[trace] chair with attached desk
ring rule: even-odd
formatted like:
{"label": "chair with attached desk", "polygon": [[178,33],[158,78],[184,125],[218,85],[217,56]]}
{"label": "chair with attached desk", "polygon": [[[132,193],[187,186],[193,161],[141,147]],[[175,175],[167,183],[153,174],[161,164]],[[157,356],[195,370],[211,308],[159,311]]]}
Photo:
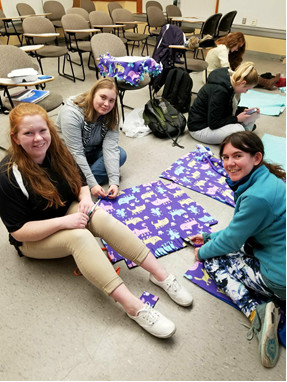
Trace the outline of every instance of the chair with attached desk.
{"label": "chair with attached desk", "polygon": [[[172,5],[168,5],[167,4],[166,9],[167,20],[169,23],[172,18],[173,17],[182,17],[182,14],[180,9],[178,6],[171,4]],[[182,30],[186,35],[191,34],[192,34],[195,32],[195,28],[189,25],[183,24],[181,21],[179,26],[180,26]]]}
{"label": "chair with attached desk", "polygon": [[218,38],[222,36],[224,36],[230,33],[233,22],[237,14],[237,11],[232,11],[227,13],[226,13],[221,19],[218,25],[218,26],[215,37]]}
{"label": "chair with attached desk", "polygon": [[160,33],[162,27],[167,24],[166,18],[163,12],[159,7],[155,6],[149,6],[146,11],[147,13],[147,24],[144,30],[148,29],[149,35],[151,37],[157,37]]}
{"label": "chair with attached desk", "polygon": [[115,34],[119,36],[126,46],[127,50],[127,54],[129,54],[128,49],[127,43],[127,39],[122,36],[120,36],[120,30],[121,32],[124,26],[125,25],[119,24],[114,24],[113,21],[109,15],[109,14],[103,11],[93,11],[89,13],[89,15],[90,23],[92,28],[100,29],[101,32],[110,33],[111,33]]}
{"label": "chair with attached desk", "polygon": [[18,25],[14,22],[17,22],[17,18],[7,18],[1,9],[0,10],[0,32],[1,36],[6,37],[7,37],[7,46],[9,43],[10,36],[17,36],[18,39],[20,44],[22,45],[22,38],[23,30],[21,25]]}
{"label": "chair with attached desk", "polygon": [[[1,110],[3,113],[6,109],[11,110],[15,105],[15,101],[12,101],[10,91],[11,88],[23,89],[26,87],[34,87],[38,88],[45,83],[52,80],[54,78],[39,80],[29,83],[14,84],[12,80],[8,78],[8,74],[12,71],[17,69],[28,68],[33,68],[38,70],[38,66],[34,64],[32,58],[26,53],[18,47],[10,45],[0,45],[0,89],[4,90],[4,94],[0,99]],[[60,106],[63,102],[63,97],[59,94],[54,92],[50,92],[50,94],[44,99],[37,103],[49,112]]]}
{"label": "chair with attached desk", "polygon": [[93,1],[89,0],[80,0],[80,7],[84,9],[89,13],[96,10],[96,8]]}
{"label": "chair with attached desk", "polygon": [[108,4],[107,5],[110,17],[113,19],[112,14],[113,10],[115,9],[119,9],[123,8],[121,4],[117,2],[108,2]]}
{"label": "chair with attached desk", "polygon": [[158,63],[161,62],[163,66],[163,70],[160,76],[156,77],[153,82],[153,86],[156,92],[159,90],[164,83],[169,70],[174,67],[183,67],[188,73],[195,72],[207,71],[208,63],[204,60],[195,58],[195,54],[196,50],[185,47],[184,42],[184,35],[180,27],[173,24],[168,24],[162,28],[161,33],[158,38],[156,47],[153,53],[153,57]]}
{"label": "chair with attached desk", "polygon": [[146,11],[150,6],[154,6],[157,7],[161,10],[163,11],[163,8],[160,2],[156,1],[147,1],[146,4]]}
{"label": "chair with attached desk", "polygon": [[[100,30],[91,28],[89,22],[79,15],[77,14],[67,14],[62,17],[62,22],[66,44],[69,52],[74,53],[78,53],[80,59],[80,63],[73,61],[73,63],[82,67],[82,77],[75,77],[83,82],[85,79],[85,71],[83,59],[83,53],[89,53],[88,64],[89,69],[98,71],[93,57],[91,45],[91,37],[92,33],[96,33]],[[94,66],[90,65],[93,60]]]}
{"label": "chair with attached desk", "polygon": [[66,14],[65,9],[63,5],[58,1],[53,0],[49,0],[44,2],[43,7],[44,12],[49,13],[51,14],[46,17],[53,23],[53,24],[56,29],[62,29],[62,25],[61,20],[62,16]]}
{"label": "chair with attached desk", "polygon": [[36,14],[35,10],[29,4],[25,3],[17,3],[16,6],[16,8],[18,12],[19,16],[34,15]]}
{"label": "chair with attached desk", "polygon": [[147,54],[148,56],[148,47],[147,42],[148,34],[138,33],[138,23],[135,19],[134,15],[128,10],[123,8],[113,9],[112,16],[113,20],[115,24],[126,24],[123,28],[123,36],[127,41],[132,43],[132,49],[131,54],[133,53],[134,47],[136,43],[142,43],[143,45],[142,54],[146,46]]}
{"label": "chair with attached desk", "polygon": [[84,8],[78,7],[71,7],[73,8],[69,8],[66,10],[66,14],[75,14],[79,15],[85,19],[85,20],[89,22],[89,14]]}
{"label": "chair with attached desk", "polygon": [[[121,57],[126,56],[126,49],[124,44],[119,37],[110,33],[99,33],[101,34],[94,35],[91,40],[93,54],[96,61],[99,61],[99,57],[107,53],[114,57]],[[149,86],[149,93],[151,98],[150,77],[149,75],[145,75],[143,80],[139,82],[137,86],[128,83],[124,81],[116,81],[119,93],[119,97],[120,101],[123,120],[124,120],[124,107],[131,107],[124,105],[123,100],[126,91],[132,91],[144,88],[144,87]]]}
{"label": "chair with attached desk", "polygon": [[[25,38],[28,44],[44,44],[44,47],[38,51],[33,52],[38,62],[43,74],[42,59],[47,58],[58,58],[58,74],[69,79],[73,80],[75,83],[75,77],[71,58],[68,50],[66,46],[62,46],[56,45],[54,43],[59,33],[55,33],[55,28],[53,24],[49,19],[38,16],[34,16],[32,17],[28,17],[23,20],[23,30]],[[65,71],[65,67],[66,61],[69,61],[71,74],[67,74]],[[60,58],[63,57],[63,62],[62,73],[60,70]]]}
{"label": "chair with attached desk", "polygon": [[206,40],[206,44],[201,44],[201,50],[197,50],[196,55],[197,58],[200,51],[202,55],[202,59],[204,59],[204,50],[205,48],[209,48],[215,46],[214,39],[215,41],[218,25],[222,16],[222,14],[220,13],[216,13],[207,18],[205,22],[203,23],[199,36],[198,36],[200,40],[201,40],[208,35],[211,36],[211,39]]}

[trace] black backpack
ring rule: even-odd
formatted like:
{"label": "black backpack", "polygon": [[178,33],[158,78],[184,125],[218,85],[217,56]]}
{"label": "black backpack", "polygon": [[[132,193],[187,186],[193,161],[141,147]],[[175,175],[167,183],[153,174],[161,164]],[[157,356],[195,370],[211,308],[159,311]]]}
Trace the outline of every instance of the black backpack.
{"label": "black backpack", "polygon": [[187,71],[181,68],[174,68],[169,71],[167,76],[166,81],[162,95],[165,99],[169,101],[176,109],[182,113],[188,112],[190,107],[191,101],[192,90],[193,82]]}
{"label": "black backpack", "polygon": [[186,120],[184,116],[166,100],[162,96],[157,98],[153,98],[147,102],[144,109],[143,116],[145,123],[152,131],[155,136],[159,138],[165,138],[169,137],[173,142],[173,146],[184,147],[177,143],[178,138],[184,132],[186,124]]}

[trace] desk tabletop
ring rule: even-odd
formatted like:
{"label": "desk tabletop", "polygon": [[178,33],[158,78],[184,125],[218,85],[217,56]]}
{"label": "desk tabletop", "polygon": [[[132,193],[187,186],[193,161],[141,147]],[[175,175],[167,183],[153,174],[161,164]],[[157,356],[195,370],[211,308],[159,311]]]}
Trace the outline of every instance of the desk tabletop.
{"label": "desk tabletop", "polygon": [[49,78],[45,78],[41,79],[42,76],[43,78],[43,75],[39,75],[38,78],[38,80],[31,82],[27,82],[17,83],[13,82],[13,80],[9,78],[0,78],[0,85],[3,86],[11,86],[15,87],[24,86],[35,86],[44,83],[49,82],[54,80],[54,78],[53,76],[49,76]]}
{"label": "desk tabletop", "polygon": [[38,16],[44,17],[47,16],[52,15],[52,13],[42,13],[38,14],[32,14],[20,16],[23,18],[33,17]]}
{"label": "desk tabletop", "polygon": [[94,28],[120,28],[125,27],[125,24],[96,24],[91,26]]}
{"label": "desk tabletop", "polygon": [[56,37],[60,35],[60,33],[56,33],[56,32],[54,33],[38,33],[40,34],[32,33],[24,33],[24,36],[29,37]]}
{"label": "desk tabletop", "polygon": [[168,18],[175,22],[179,22],[196,23],[201,23],[206,21],[206,18],[202,17],[197,17],[193,16],[195,17],[170,17]]}
{"label": "desk tabletop", "polygon": [[9,17],[5,16],[7,17],[1,17],[0,20],[5,21],[12,21],[21,20],[27,17],[28,16],[21,16]]}
{"label": "desk tabletop", "polygon": [[130,25],[137,24],[135,25],[139,24],[137,25],[142,24],[146,24],[146,22],[144,21],[138,21],[134,20],[136,21],[120,21],[115,23],[118,24],[126,24]]}
{"label": "desk tabletop", "polygon": [[90,28],[88,29],[65,29],[64,32],[71,33],[90,33],[101,32],[101,30],[99,29]]}
{"label": "desk tabletop", "polygon": [[44,46],[44,44],[37,44],[35,45],[25,45],[20,47],[20,49],[26,52],[34,51],[42,49]]}

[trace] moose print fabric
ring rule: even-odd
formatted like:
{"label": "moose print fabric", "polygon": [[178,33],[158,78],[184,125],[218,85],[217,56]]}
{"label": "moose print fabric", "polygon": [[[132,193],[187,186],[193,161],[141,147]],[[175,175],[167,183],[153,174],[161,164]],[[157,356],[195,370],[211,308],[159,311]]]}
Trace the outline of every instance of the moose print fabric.
{"label": "moose print fabric", "polygon": [[234,196],[233,192],[227,184],[225,180],[227,176],[227,174],[222,166],[220,159],[214,156],[210,150],[201,145],[198,145],[196,150],[185,155],[180,158],[175,162],[165,171],[159,176],[161,177],[174,182],[200,193],[204,194],[224,203],[234,207]]}
{"label": "moose print fabric", "polygon": [[[173,183],[166,185],[159,181],[137,186],[123,190],[117,198],[112,200],[102,200],[100,206],[119,220],[128,226],[145,244],[157,258],[178,250],[186,246],[184,239],[190,236],[198,233],[211,232],[210,226],[218,223],[210,214],[194,201],[179,187]],[[124,259],[110,247],[106,245],[110,259],[114,263]],[[131,269],[135,264],[126,259],[124,260]]]}

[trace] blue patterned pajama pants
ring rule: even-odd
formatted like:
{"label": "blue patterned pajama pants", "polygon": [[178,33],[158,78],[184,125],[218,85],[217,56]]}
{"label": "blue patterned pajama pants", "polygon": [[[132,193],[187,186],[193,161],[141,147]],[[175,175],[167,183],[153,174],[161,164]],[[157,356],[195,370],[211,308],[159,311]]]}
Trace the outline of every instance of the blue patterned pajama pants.
{"label": "blue patterned pajama pants", "polygon": [[252,312],[260,302],[257,297],[257,300],[252,292],[252,290],[266,297],[274,296],[264,282],[261,274],[258,260],[254,257],[248,256],[242,249],[238,252],[232,253],[223,256],[211,258],[204,261],[204,266],[207,272],[216,283],[232,300],[248,318]]}

